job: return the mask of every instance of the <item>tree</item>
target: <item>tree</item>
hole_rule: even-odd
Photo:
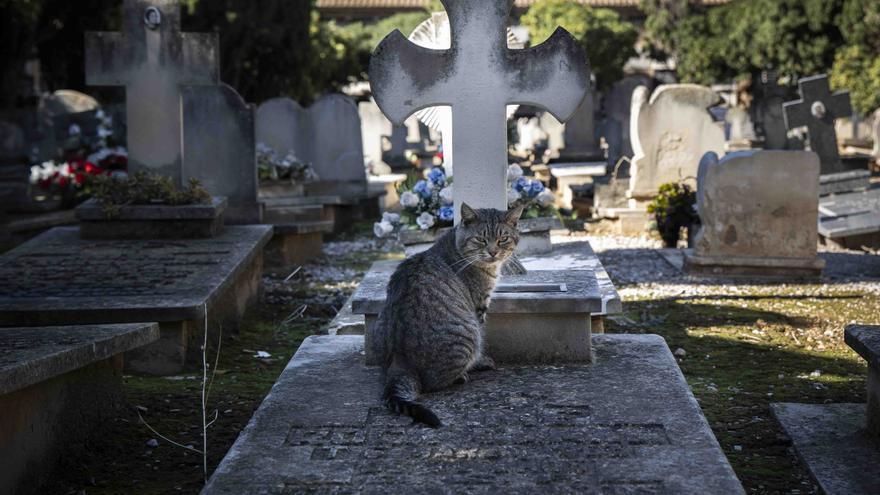
[[[838,25],[847,45],[837,51],[831,73],[831,85],[836,89],[846,89],[850,91],[854,108],[863,115],[867,115],[880,107],[880,4],[872,0],[848,0],[844,3],[842,12],[838,19]]]
[[[635,44],[638,37],[637,31],[633,25],[620,19],[617,13],[609,9],[593,8],[564,0],[538,0],[520,20],[523,25],[529,28],[532,46],[545,41],[559,25],[572,34],[586,50],[600,90],[606,89],[622,76],[624,65],[628,59],[636,55]]]

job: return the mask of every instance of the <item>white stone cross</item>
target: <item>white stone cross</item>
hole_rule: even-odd
[[[126,86],[127,127],[129,154],[129,172],[145,170],[170,177],[178,184],[182,182],[181,165],[181,86],[186,85],[213,85],[219,83],[218,38],[216,33],[181,33],[179,0],[124,0],[123,32],[86,32],[86,81],[88,85],[105,86]]]
[[[809,134],[810,149],[819,155],[821,164],[821,173],[825,174],[845,171],[838,152],[835,125],[835,119],[849,117],[853,114],[849,93],[844,91],[834,93],[830,92],[828,79],[825,74],[799,79],[798,84],[802,99],[787,102],[783,104],[785,124],[790,129],[797,127],[806,126]]]
[[[414,44],[398,31],[390,33],[374,51],[370,66],[371,87],[377,103],[391,122],[401,123],[414,112],[426,107],[447,105],[452,107],[453,152],[456,160],[454,193],[456,222],[459,218],[461,202],[465,202],[474,207],[507,209],[506,181],[507,149],[506,105],[511,104],[526,104],[544,108],[561,121],[567,120],[579,106],[589,88],[589,65],[586,55],[573,37],[560,28],[544,43],[528,49],[508,50],[506,24],[514,0],[441,0],[449,16],[451,31],[451,47],[447,50],[428,49]]]

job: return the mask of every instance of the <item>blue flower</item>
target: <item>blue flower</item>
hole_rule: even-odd
[[[529,179],[526,178],[521,176],[514,181],[514,187],[517,191],[521,191],[526,190],[529,188]]]
[[[439,211],[439,218],[444,221],[452,221],[454,218],[454,208],[451,206],[442,206]]]
[[[433,183],[437,185],[441,186],[445,185],[446,178],[442,168],[434,168],[429,171],[428,175],[428,179]]]
[[[531,182],[528,192],[528,195],[530,198],[534,198],[544,190],[544,186],[541,181],[535,180]]]
[[[425,180],[419,180],[413,188],[413,192],[417,193],[417,194],[426,199],[430,198],[432,194],[431,189],[428,184]]]

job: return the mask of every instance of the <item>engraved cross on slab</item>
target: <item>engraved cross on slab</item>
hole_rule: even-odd
[[[399,124],[416,111],[430,106],[452,106],[453,153],[456,161],[454,194],[456,223],[459,219],[461,203],[466,201],[471,207],[507,210],[506,172],[507,149],[506,105],[525,104],[544,108],[561,121],[567,120],[575,112],[589,88],[589,65],[586,54],[571,35],[560,28],[544,43],[528,49],[512,50],[507,47],[507,19],[514,0],[442,0],[450,20],[451,46],[449,50],[433,50],[416,45],[397,30],[389,34],[374,51],[369,70],[373,95],[380,108],[392,122]]]
[[[218,38],[217,33],[181,33],[179,0],[125,0],[123,8],[123,32],[87,32],[85,40],[85,62],[86,84],[96,86],[125,86],[130,172],[145,170],[172,178],[177,184],[181,184],[181,110],[180,97],[182,85],[213,85],[219,83]]]
[[[825,74],[800,79],[798,83],[801,99],[789,102],[783,104],[785,122],[788,129],[804,126],[808,129],[810,146],[811,150],[819,155],[822,174],[836,173],[845,171],[838,152],[835,127],[835,119],[848,117],[852,116],[852,110],[849,93],[844,91],[835,93],[830,92],[828,79]]]

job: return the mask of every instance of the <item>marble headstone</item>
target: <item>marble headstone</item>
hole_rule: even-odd
[[[247,104],[233,88],[225,84],[207,86],[188,86],[183,91],[183,164],[182,179],[186,181],[191,178],[198,179],[211,194],[228,198],[226,224],[261,224],[261,209],[257,200],[258,186],[255,150],[254,111],[252,106]]]
[[[396,31],[388,35],[374,51],[370,64],[370,75],[373,92],[379,106],[392,122],[401,123],[416,111],[431,106],[452,106],[452,147],[456,163],[455,212],[458,217],[462,201],[477,207],[506,208],[507,131],[506,108],[513,104],[529,104],[545,108],[561,120],[567,120],[578,107],[589,89],[589,66],[585,54],[575,39],[563,30],[558,30],[544,43],[528,49],[510,50],[507,43],[507,24],[512,2],[487,2],[480,0],[447,0],[444,4],[449,17],[451,41],[449,50],[433,50],[417,45]]]
[[[180,11],[179,0],[125,0],[123,6],[123,32],[87,32],[85,40],[85,62],[86,84],[93,86],[126,86],[126,95],[129,165],[129,172],[144,170],[169,177],[177,184],[182,184],[181,138],[182,134],[180,97],[183,85],[215,85],[219,83],[218,45],[218,33],[181,33],[180,28]]]
[[[648,89],[643,86],[635,89],[632,102],[631,133],[634,152],[632,163],[629,196],[637,201],[649,200],[656,195],[661,184],[695,179],[700,159],[707,152],[712,151],[723,155],[725,141],[723,129],[713,121],[707,109],[720,99],[710,88],[691,84],[660,85],[648,100]]]

